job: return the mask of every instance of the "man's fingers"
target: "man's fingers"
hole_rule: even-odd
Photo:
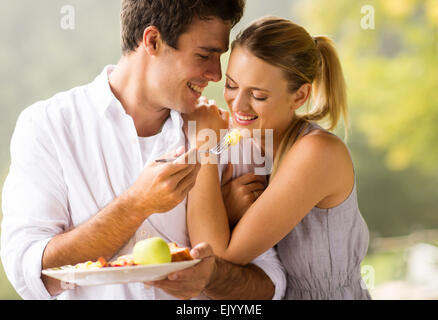
[[[174,272],[168,275],[168,280],[171,281],[189,281],[196,280],[198,276],[198,273],[195,265],[194,267],[188,268],[184,270],[180,271]]]
[[[220,108],[218,108],[219,110],[220,116],[221,114],[222,119],[228,123],[229,121],[230,115],[228,111]]]
[[[197,152],[198,152],[196,148],[193,148],[186,153],[180,156],[174,163],[175,166],[181,165],[185,165],[188,167],[187,168],[173,174],[173,178],[177,179],[178,183],[184,179],[187,176],[193,172],[197,173],[198,172],[200,168],[200,164],[196,162]],[[195,161],[192,161],[194,157]]]
[[[170,176],[178,174],[184,176],[193,169],[194,164],[196,164],[197,149],[192,149],[187,152],[183,153],[172,162],[162,163],[157,164],[163,166],[164,174]],[[169,153],[167,157],[166,155],[159,157],[162,158],[174,158],[176,154],[181,153],[182,150],[181,147],[176,150]]]
[[[228,163],[222,175],[221,184],[222,186],[226,184],[232,180],[233,172],[233,165],[230,163]]]
[[[249,184],[255,182],[260,182],[265,184],[266,186],[266,176],[262,175],[256,175],[253,173],[247,173],[235,179],[237,180],[242,184]]]
[[[190,165],[186,168],[176,173],[171,176],[172,183],[174,183],[175,189],[175,191],[179,190],[180,191],[187,187],[188,184],[195,179],[198,172],[198,165]]]
[[[168,275],[168,280],[173,281],[194,281],[198,279],[202,268],[205,268],[205,263],[206,265],[208,259],[213,259],[214,257],[210,255],[201,259],[203,260],[194,266],[180,271],[174,272]]]
[[[160,156],[158,159],[168,159],[177,158],[183,154],[184,154],[185,150],[185,147],[183,146],[181,146],[174,150],[168,151],[161,155]]]
[[[180,157],[183,153],[184,155],[185,149],[185,147],[184,146],[180,146],[180,147],[176,149],[174,153],[174,157]]]
[[[253,191],[252,193],[254,197],[255,201],[256,200],[260,197],[263,192],[263,190],[256,190],[258,191]]]
[[[197,174],[199,173],[200,168],[200,164],[195,164],[193,170],[191,171],[184,177],[179,181],[176,188],[182,192],[182,194],[186,194],[194,185],[196,181]]]
[[[187,152],[183,154],[180,155],[174,162],[174,164],[195,164],[197,161],[197,152],[198,152],[197,148],[192,148]]]
[[[146,284],[159,288],[176,297],[182,299],[186,299],[198,296],[204,289],[210,278],[215,258],[211,246],[206,243],[200,243],[193,248],[190,253],[194,259],[203,259],[199,263],[189,268],[169,274],[167,279],[150,282],[146,282]]]
[[[190,253],[193,258],[198,259],[203,259],[205,258],[214,256],[213,250],[212,250],[211,246],[207,243],[203,242],[198,244],[193,248],[191,249]]]
[[[203,105],[207,105],[208,104],[208,100],[205,96],[201,96],[198,100],[198,104],[197,105],[198,107]]]
[[[263,191],[265,189],[265,185],[263,183],[259,182],[254,182],[246,185],[247,190],[251,192],[256,191]]]

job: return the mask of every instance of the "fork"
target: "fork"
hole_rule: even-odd
[[[207,151],[198,151],[198,154],[207,153],[218,155],[224,152],[231,144],[231,143],[230,139],[227,139],[228,135],[231,132],[229,131],[224,135],[216,146],[212,148]],[[160,159],[156,159],[155,162],[162,163],[171,162],[177,159],[175,158],[164,158]]]

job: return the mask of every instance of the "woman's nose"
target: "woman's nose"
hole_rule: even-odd
[[[239,92],[235,97],[232,103],[232,107],[233,111],[242,111],[242,112],[249,109],[248,101],[245,95],[242,91],[239,91]]]

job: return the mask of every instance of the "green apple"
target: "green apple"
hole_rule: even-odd
[[[159,237],[153,237],[137,242],[133,249],[133,255],[134,263],[143,265],[154,264],[166,263],[171,262],[171,255],[169,247],[165,240]]]

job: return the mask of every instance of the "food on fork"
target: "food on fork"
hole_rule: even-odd
[[[239,129],[234,129],[226,135],[225,138],[224,138],[228,145],[233,146],[237,144],[240,140],[242,136]]]
[[[233,129],[233,130],[225,135],[219,142],[216,146],[212,148],[207,151],[197,151],[200,153],[211,153],[215,155],[218,155],[228,149],[228,147],[236,145],[240,140],[243,137],[238,129]],[[161,159],[156,159],[155,162],[163,163],[175,161],[177,159],[175,158],[163,158]]]

